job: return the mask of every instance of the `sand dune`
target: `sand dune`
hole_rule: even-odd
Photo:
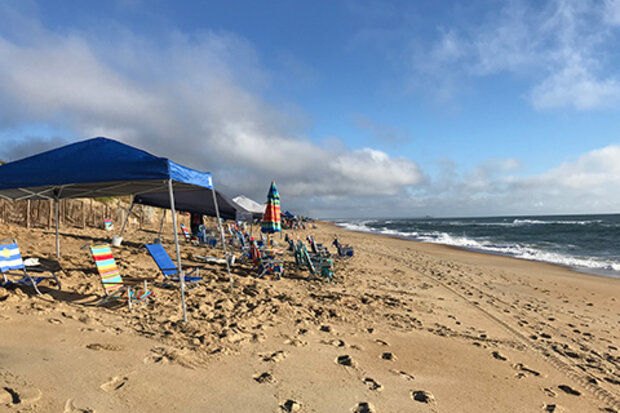
[[[102,292],[89,252],[79,246],[110,235],[104,231],[71,229],[63,231],[61,268],[62,291],[44,287],[39,297],[29,289],[0,289],[0,411],[65,412],[161,411],[184,412],[470,412],[491,411],[514,412],[610,412],[620,410],[620,285],[618,280],[581,274],[550,265],[460,251],[451,248],[347,231],[320,222],[317,229],[292,232],[296,238],[310,233],[327,245],[336,233],[342,242],[355,246],[355,258],[335,261],[336,275],[333,284],[308,279],[308,273],[295,268],[293,257],[284,252],[286,273],[283,280],[253,279],[250,267],[239,263],[234,268],[235,285],[231,291],[223,266],[204,264],[202,286],[187,293],[189,322],[182,323],[178,290],[154,284],[155,300],[148,307],[130,313],[124,305],[116,308],[94,307]],[[114,250],[124,274],[147,277],[157,274],[156,267],[140,246],[154,238],[152,231],[131,231],[125,236],[126,244]],[[0,229],[0,237],[17,237],[23,255],[53,259],[54,239],[50,231],[9,226]],[[183,259],[191,264],[190,255],[206,251],[184,243]],[[165,237],[164,246],[172,253],[171,234]]]

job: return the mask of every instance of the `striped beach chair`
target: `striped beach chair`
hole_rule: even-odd
[[[258,274],[258,278],[262,277],[266,274],[272,274],[279,280],[284,273],[283,261],[274,259],[267,256],[267,254],[262,254],[255,239],[251,237],[250,248],[250,253],[252,260],[256,267]]]
[[[37,285],[42,281],[48,279],[53,279],[60,291],[61,285],[54,272],[50,271],[51,276],[32,276],[28,273],[15,239],[0,240],[0,271],[3,276],[2,286],[7,286],[13,284],[32,286],[39,295],[41,293]],[[15,276],[20,277],[16,280],[10,280],[7,276]],[[49,270],[34,270],[33,271],[42,272],[46,272]]]
[[[97,268],[104,289],[105,297],[96,305],[102,305],[113,300],[126,300],[131,312],[133,309],[134,301],[142,305],[146,304],[152,295],[152,291],[149,291],[147,282],[155,278],[138,278],[122,277],[116,263],[109,244],[101,244],[99,245],[91,245],[90,250]]]
[[[180,224],[180,227],[186,241],[186,242],[190,242],[192,237],[192,236],[187,228],[184,224]]]
[[[107,231],[111,231],[114,229],[112,219],[105,219],[104,222],[104,229]]]

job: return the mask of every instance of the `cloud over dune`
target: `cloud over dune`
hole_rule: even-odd
[[[294,198],[383,194],[394,195],[422,182],[424,174],[413,160],[394,158],[375,148],[329,150],[303,136],[304,120],[283,108],[278,108],[261,98],[260,91],[269,85],[268,74],[261,69],[258,57],[247,41],[229,33],[204,32],[191,36],[171,32],[162,46],[129,34],[112,34],[113,44],[102,45],[99,39],[87,33],[56,34],[39,29],[25,42],[14,42],[8,37],[0,37],[0,126],[10,127],[34,120],[70,131],[77,137],[108,136],[200,169],[213,171],[217,183],[234,194],[241,191],[262,200],[270,179],[277,179],[281,193],[288,194],[294,208]],[[10,158],[24,153],[23,143],[16,152],[2,154]],[[31,152],[40,148],[39,139]]]

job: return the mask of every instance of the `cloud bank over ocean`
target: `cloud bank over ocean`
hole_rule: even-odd
[[[617,212],[620,202],[617,188],[620,182],[620,145],[599,146],[571,159],[559,160],[554,167],[535,173],[524,173],[520,157],[492,158],[464,168],[455,159],[438,159],[435,172],[422,167],[423,154],[408,156],[386,151],[379,140],[357,146],[336,134],[315,140],[306,133],[315,120],[301,102],[271,98],[279,83],[250,38],[229,31],[208,29],[190,32],[166,28],[154,39],[119,24],[108,23],[89,30],[73,27],[49,28],[37,16],[35,5],[31,14],[5,5],[0,7],[0,83],[0,159],[12,160],[72,141],[98,136],[113,138],[199,169],[213,172],[216,185],[233,196],[241,192],[262,201],[270,180],[277,179],[285,208],[325,217],[355,216],[470,215],[601,212]],[[508,73],[528,79],[531,86],[524,96],[536,111],[568,107],[581,111],[617,106],[620,88],[616,75],[605,72],[599,50],[617,26],[618,2],[607,1],[604,13],[573,2],[552,2],[540,11],[515,1],[473,29],[443,29],[436,41],[415,50],[411,75],[451,99],[460,80]],[[377,136],[388,136],[385,144],[397,147],[408,140],[400,130],[359,116],[354,121]],[[603,30],[594,31],[583,22],[600,21]],[[39,135],[36,125],[44,125],[48,132]]]

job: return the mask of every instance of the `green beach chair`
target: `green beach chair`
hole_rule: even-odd
[[[301,261],[311,273],[311,279],[317,278],[317,275],[328,282],[332,282],[334,274],[333,267],[333,262],[331,259],[319,256],[315,256],[310,254],[306,246],[300,242],[299,247],[301,254]]]

